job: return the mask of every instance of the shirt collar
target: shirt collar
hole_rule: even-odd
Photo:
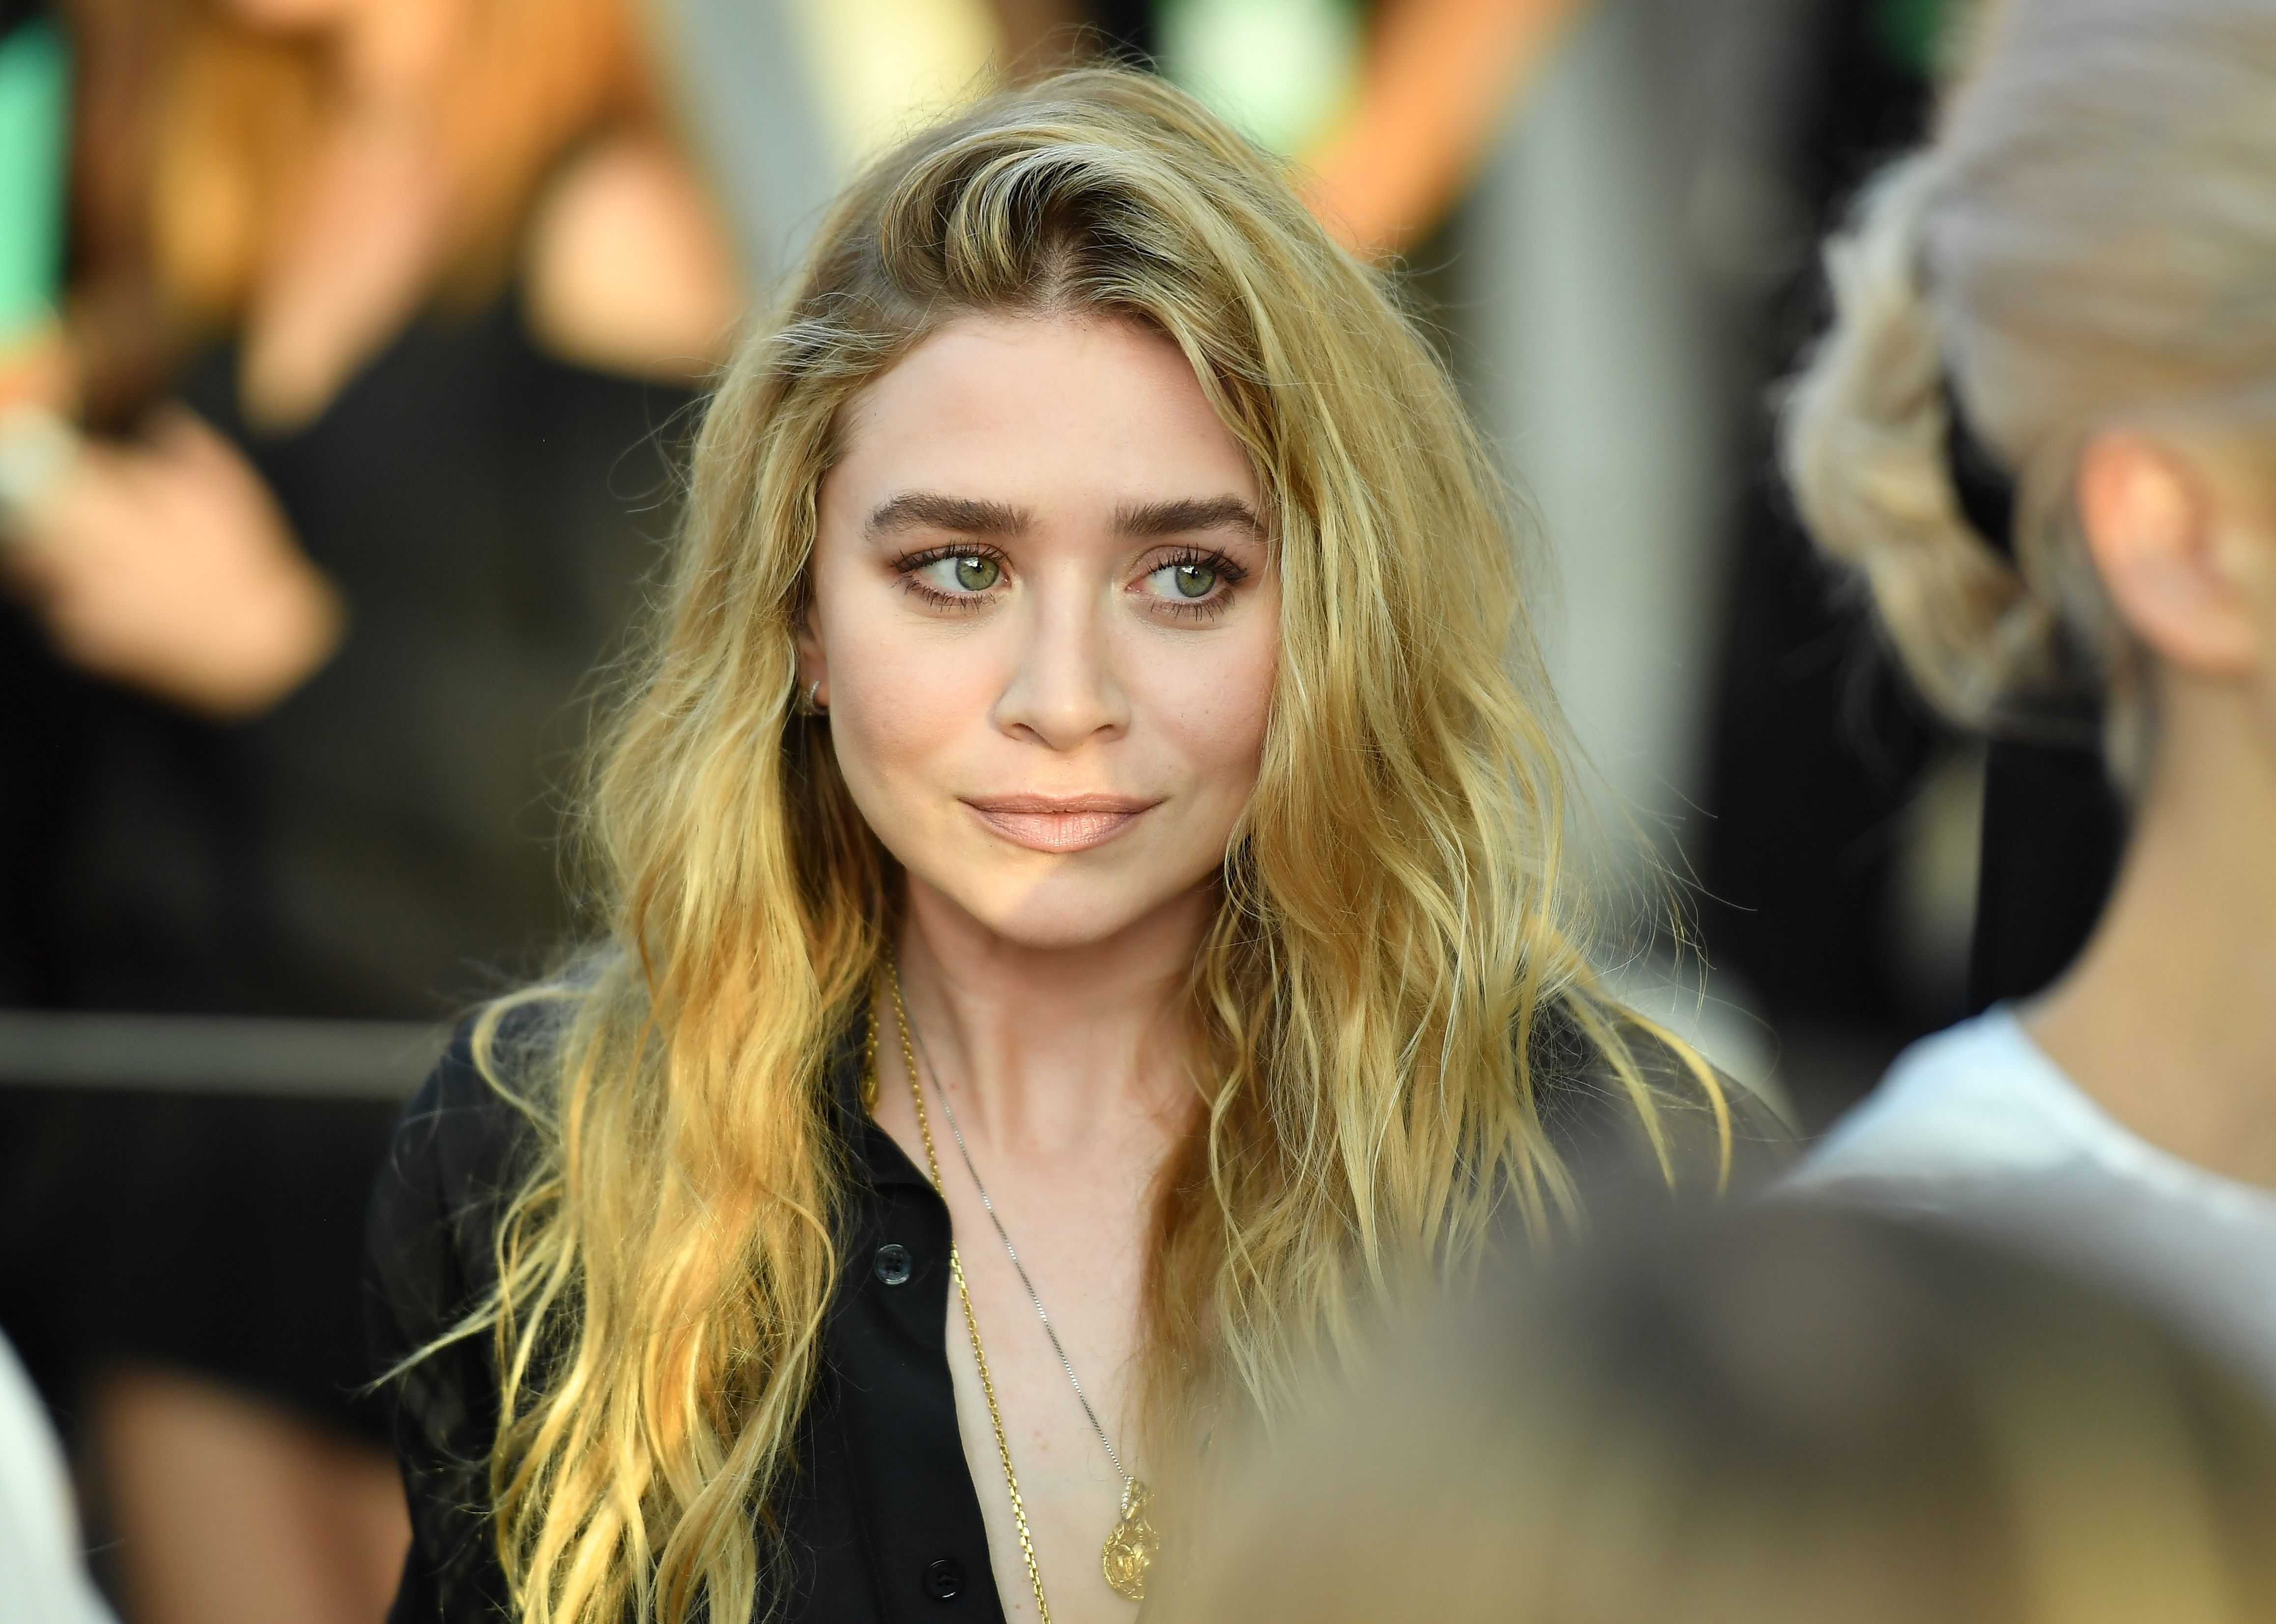
[[[851,1024],[834,1047],[829,1075],[843,1142],[856,1172],[875,1188],[913,1186],[931,1190],[931,1181],[913,1162],[890,1134],[876,1123],[863,1100],[863,1083],[869,1041],[870,1018],[866,1015]]]

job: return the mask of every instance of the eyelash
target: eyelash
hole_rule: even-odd
[[[967,544],[922,549],[894,559],[891,565],[903,589],[933,608],[951,613],[972,613],[991,601],[995,593],[948,593],[933,587],[921,578],[921,571],[933,564],[955,558],[988,558],[1008,574],[1009,562],[999,550],[984,546]],[[1197,566],[1215,572],[1223,589],[1204,599],[1181,601],[1157,598],[1157,606],[1177,618],[1191,620],[1215,619],[1228,607],[1233,589],[1246,579],[1248,571],[1220,551],[1187,547],[1155,560],[1142,573],[1142,578],[1183,566]]]
[[[968,613],[981,608],[992,600],[993,593],[949,593],[939,591],[921,579],[919,572],[932,564],[948,560],[970,557],[990,559],[1008,573],[1008,561],[998,549],[969,544],[930,548],[897,557],[891,563],[903,589],[929,606],[951,613]]]
[[[1233,588],[1245,579],[1248,572],[1224,554],[1211,549],[1184,548],[1152,563],[1146,575],[1184,566],[1199,566],[1217,574],[1220,589],[1203,599],[1187,601],[1158,599],[1157,606],[1177,618],[1194,620],[1217,619],[1230,605]]]

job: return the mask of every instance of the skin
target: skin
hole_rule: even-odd
[[[125,1616],[138,1624],[311,1624],[316,1620],[382,1618],[400,1576],[408,1533],[399,1477],[386,1453],[331,1436],[221,1383],[156,1366],[130,1365],[107,1370],[89,1386],[89,1429],[82,1464],[98,1486],[108,1524],[118,1534],[109,1557]]]
[[[2098,571],[2119,612],[2149,653],[2159,738],[2113,898],[2076,966],[2023,1013],[2027,1028],[2049,1055],[2116,1118],[2152,1144],[2217,1173],[2276,1189],[2276,528],[2264,470],[2240,455],[2216,455],[2136,433],[2105,433],[2088,449],[2079,486],[2080,513]]]
[[[1142,1477],[1130,1391],[1154,1178],[1195,1116],[1179,998],[1214,904],[1210,885],[1256,780],[1278,659],[1278,585],[1248,457],[1210,409],[1185,357],[1161,335],[1118,321],[969,317],[933,336],[869,389],[842,424],[846,451],[823,485],[800,669],[829,711],[837,758],[864,816],[908,873],[908,923],[899,950],[952,1212],[1054,1617],[1078,1624],[1132,1616],[1100,1575],[1099,1549],[1118,1516],[1119,1489],[948,1136],[940,1089],[1104,1423]],[[952,1297],[945,1335],[1000,1595],[1015,1619],[1034,1609],[961,1314]],[[889,1007],[880,1047],[879,1120],[921,1167],[924,1153]],[[1004,811],[1032,802],[1111,796],[1127,812]]]

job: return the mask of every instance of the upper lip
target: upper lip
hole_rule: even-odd
[[[965,797],[967,804],[982,812],[1020,815],[1064,815],[1133,813],[1142,812],[1159,804],[1159,797],[1152,798],[1093,793],[1067,797],[1056,797],[1036,794]]]

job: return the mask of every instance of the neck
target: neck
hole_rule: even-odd
[[[1067,1153],[1105,1138],[1127,1140],[1134,1129],[1175,1135],[1194,1107],[1182,993],[1213,906],[1206,892],[1179,898],[1104,941],[1067,948],[1034,948],[1005,940],[938,892],[913,879],[899,955],[910,1019],[932,1083],[946,1089],[967,1137],[1016,1153]]]
[[[2162,745],[2111,904],[2076,967],[2024,1013],[2027,1025],[2052,1058],[2121,1121],[2152,1142],[2218,1172],[2276,1186],[2276,752],[2248,696],[2227,687],[2170,680],[2161,694]]]

